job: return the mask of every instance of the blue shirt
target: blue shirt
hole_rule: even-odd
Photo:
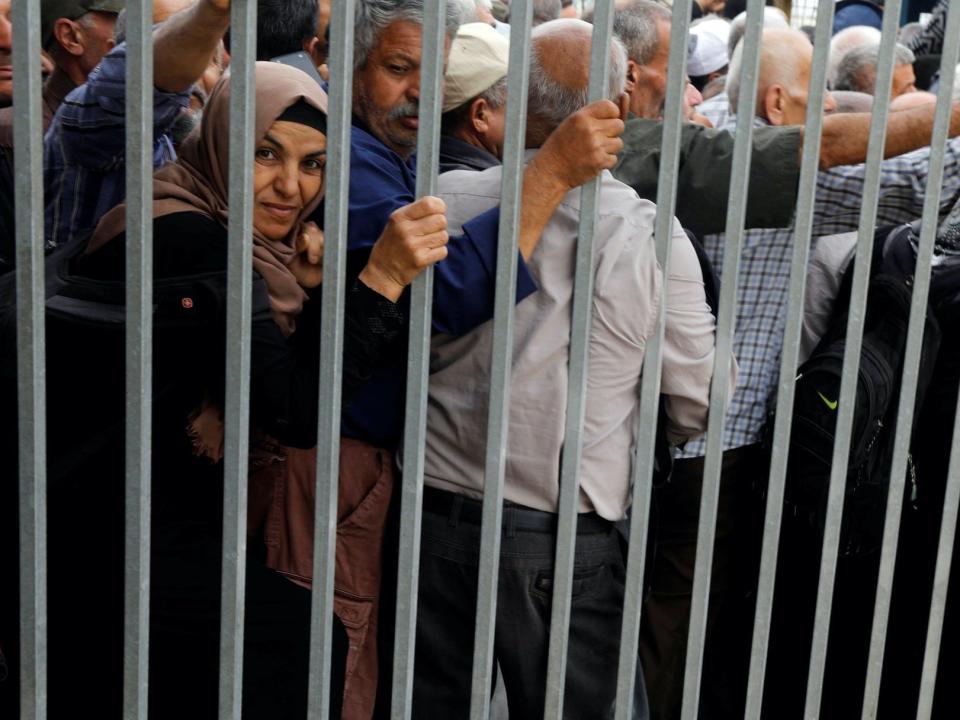
[[[448,257],[434,267],[433,332],[460,336],[493,317],[499,220],[499,208],[494,208],[463,225],[463,235],[449,238]],[[352,266],[359,270],[388,222],[390,213],[416,200],[416,158],[404,160],[354,121],[351,132],[351,166],[348,229],[348,247]],[[406,340],[397,343],[387,365],[379,371],[357,393],[349,409],[343,414],[342,434],[392,448],[398,443],[402,432],[406,378]],[[536,291],[537,286],[522,259],[518,267],[517,302]]]
[[[48,249],[66,243],[84,239],[90,235],[103,215],[125,199],[125,101],[126,45],[122,43],[112,50],[90,74],[86,83],[69,93],[58,110],[46,134],[44,142],[45,244]],[[177,158],[168,132],[181,111],[189,102],[189,92],[169,93],[154,89],[153,133],[154,139],[153,162],[155,169]]]

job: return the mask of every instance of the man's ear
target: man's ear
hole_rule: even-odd
[[[53,36],[66,52],[77,57],[83,55],[85,49],[83,39],[83,33],[79,23],[67,18],[60,18],[56,20],[53,29]]]
[[[320,57],[321,43],[320,39],[313,35],[310,39],[304,40],[302,44],[303,50],[311,59],[314,65],[318,66],[324,62],[325,58]]]
[[[627,66],[626,82],[624,90],[628,95],[632,95],[639,83],[640,67],[635,61],[628,59]]]
[[[485,133],[489,128],[489,113],[490,109],[485,99],[481,97],[475,99],[471,104],[469,109],[470,125],[473,130],[479,133]]]
[[[766,90],[762,99],[762,109],[765,119],[772,125],[779,126],[785,124],[784,118],[785,104],[784,88],[780,85],[771,85]]]

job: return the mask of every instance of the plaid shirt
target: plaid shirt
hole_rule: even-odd
[[[762,439],[764,422],[775,403],[787,307],[794,234],[793,228],[747,230],[743,236],[733,350],[739,364],[738,383],[726,415],[723,446],[725,450],[757,443]],[[883,162],[877,220],[877,228],[911,221],[921,216],[929,169],[930,150],[925,148]],[[864,182],[865,165],[832,168],[818,174],[812,238],[858,230]],[[945,217],[960,196],[960,137],[948,142],[945,148],[946,158],[940,213]],[[717,234],[704,237],[706,250],[719,274],[722,266],[725,235]],[[681,457],[699,457],[705,454],[705,438],[686,444],[681,453]]]
[[[45,137],[44,144],[45,229],[45,248],[50,249],[59,245],[88,237],[102,216],[125,199],[125,91],[126,45],[121,43],[108,54],[87,78],[87,82],[71,92],[60,107]],[[177,158],[168,132],[181,111],[189,102],[189,93],[167,93],[155,89],[153,119],[154,141],[153,162],[155,169]]]

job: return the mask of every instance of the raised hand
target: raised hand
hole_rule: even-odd
[[[296,239],[295,247],[297,254],[288,267],[301,286],[305,288],[314,288],[322,282],[323,270],[323,254],[324,234],[314,222],[307,222],[302,225]]]
[[[570,116],[550,135],[538,152],[536,158],[543,168],[551,172],[564,187],[571,189],[579,186],[598,176],[602,170],[613,168],[617,161],[617,154],[624,148],[620,136],[624,129],[620,107],[608,100],[602,100],[588,105]]]
[[[366,285],[395,303],[405,288],[426,268],[442,260],[447,256],[446,207],[444,202],[437,197],[426,196],[393,212],[386,227],[374,246],[367,264],[358,278]]]

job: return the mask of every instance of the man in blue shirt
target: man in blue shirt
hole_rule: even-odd
[[[423,7],[423,0],[358,0],[355,21],[353,114],[348,241],[351,263],[360,266],[385,227],[392,213],[415,200],[416,161],[413,156],[417,142]],[[623,126],[617,106],[607,100],[586,107],[559,127],[525,168],[521,207],[517,300],[537,290],[524,261],[534,251],[542,230],[565,194],[615,164]],[[449,239],[448,257],[434,268],[433,331],[459,336],[492,317],[500,209],[494,209],[463,225],[463,235]],[[401,435],[405,374],[406,347],[398,347],[391,365],[375,376],[359,393],[344,418],[343,434],[383,447],[394,448]],[[447,51],[458,26],[456,4],[447,5]],[[577,146],[578,153],[564,152]]]
[[[126,45],[120,44],[105,56],[83,84],[68,95],[58,111],[46,135],[44,144],[45,244],[48,249],[88,237],[102,215],[125,199],[125,101]],[[186,0],[155,0],[153,20],[159,24],[154,37],[154,64],[153,163],[156,168],[176,158],[169,132],[189,103],[190,89],[208,66],[229,23],[229,0],[199,0],[185,11]]]

